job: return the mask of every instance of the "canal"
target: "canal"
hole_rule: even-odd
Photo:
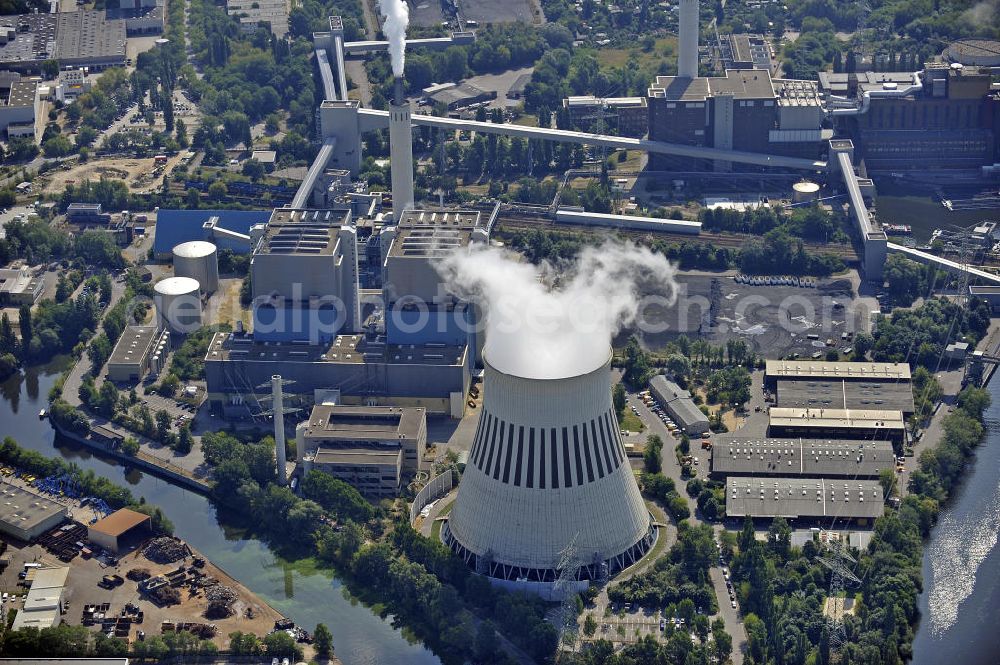
[[[997,545],[1000,528],[1000,435],[1000,380],[994,379],[990,385],[992,404],[986,415],[987,435],[971,461],[964,478],[933,530],[924,552],[923,565],[924,590],[918,604],[922,618],[915,638],[913,665],[934,665],[951,662],[967,665],[995,665],[1000,662],[1000,642],[995,634],[1000,612],[1000,549]]]
[[[126,471],[112,460],[96,455],[87,448],[56,438],[48,423],[37,417],[39,410],[47,407],[48,392],[69,360],[63,357],[15,376],[0,384],[0,435],[13,437],[22,446],[52,456],[57,453],[64,459],[128,487],[134,495],[160,507],[175,526],[175,532],[276,609],[310,631],[319,622],[325,623],[333,632],[336,655],[347,665],[374,665],[378,663],[439,664],[440,660],[414,636],[393,626],[391,616],[383,619],[366,606],[352,598],[340,581],[326,571],[318,572],[300,564],[293,565],[276,557],[264,543],[219,524],[214,507],[206,498],[135,470]]]

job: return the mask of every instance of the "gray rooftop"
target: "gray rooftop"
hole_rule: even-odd
[[[12,83],[11,85],[8,97],[5,101],[7,107],[26,107],[34,105],[37,82],[32,80],[22,80]]]
[[[833,378],[852,379],[909,380],[911,377],[910,366],[904,363],[860,362],[806,360],[766,360],[765,377],[770,379],[785,378]]]
[[[339,405],[316,405],[312,410],[305,436],[333,440],[355,441],[366,440],[416,440],[425,428],[426,412],[423,408],[416,408],[385,406],[372,407]]]
[[[686,430],[697,424],[707,425],[708,419],[694,403],[689,392],[681,388],[675,383],[668,380],[662,375],[656,375],[650,381],[650,388],[654,396],[666,407],[682,429]]]
[[[887,441],[859,441],[789,438],[749,438],[730,436],[715,436],[711,456],[711,473],[721,475],[848,477],[877,478],[882,469],[891,469],[895,466],[894,453],[891,443]]]
[[[54,14],[28,14],[0,16],[0,26],[11,26],[17,28],[16,39],[0,47],[0,62],[28,65],[49,59],[57,59],[64,63],[77,63],[112,64],[124,61],[126,41],[125,24],[123,20],[107,20],[103,11],[90,11],[79,10]]]
[[[115,346],[108,363],[113,364],[120,364],[141,363],[144,357],[152,345],[156,342],[158,330],[156,326],[128,326],[123,332]]]
[[[897,410],[877,410],[818,408],[782,407],[770,407],[769,412],[769,424],[773,426],[794,427],[808,427],[816,429],[827,427],[862,429],[878,428],[884,430],[898,430],[902,431],[905,427],[902,413]]]
[[[454,249],[468,245],[473,231],[481,226],[481,213],[475,210],[456,210],[430,211],[410,210],[404,212],[398,225],[397,234],[389,253],[391,257],[423,259],[446,254]]]
[[[353,465],[393,465],[398,467],[401,463],[402,449],[370,448],[357,447],[353,448],[331,448],[321,447],[314,454],[315,464]]]
[[[50,518],[56,514],[64,514],[68,511],[65,506],[36,493],[7,482],[0,481],[0,520],[19,529],[30,530],[40,523]]]
[[[817,478],[743,478],[729,477],[726,483],[726,513],[728,517],[805,517],[875,518],[882,515],[884,509],[883,491],[877,480],[833,480]]]
[[[465,361],[466,347],[434,344],[414,345],[392,345],[385,343],[384,338],[369,338],[363,335],[339,335],[329,344],[269,343],[255,342],[250,335],[239,336],[232,333],[217,333],[211,342],[205,360],[243,360],[281,364],[290,363],[335,363],[348,364],[381,363],[431,365],[462,365]]]
[[[746,100],[753,99],[775,99],[775,91],[768,71],[755,70],[727,70],[725,76],[691,78],[671,76],[658,76],[649,91],[649,96],[682,101],[703,101],[710,96],[731,95],[736,99]]]
[[[782,407],[798,407],[852,409],[880,409],[899,410],[906,414],[914,413],[914,404],[911,384],[909,380],[891,380],[885,381],[871,380],[819,379],[778,379],[777,384],[777,404]]]

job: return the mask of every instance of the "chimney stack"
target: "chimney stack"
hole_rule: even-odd
[[[398,223],[405,209],[413,209],[414,195],[414,186],[412,148],[411,111],[403,92],[403,79],[396,76],[394,100],[390,108],[390,158],[393,211],[394,220]]]
[[[680,0],[678,34],[678,77],[696,78],[698,74],[699,30],[699,0]]]

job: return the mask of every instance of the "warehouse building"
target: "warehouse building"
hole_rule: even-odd
[[[68,518],[68,507],[36,493],[13,484],[0,481],[0,531],[19,541],[30,542],[45,532],[60,524]]]
[[[656,375],[650,381],[650,389],[653,396],[667,412],[681,430],[690,435],[699,435],[709,430],[709,423],[708,418],[695,404],[689,392],[681,388],[675,383],[668,380],[662,375]]]
[[[140,381],[148,372],[159,373],[165,364],[170,341],[169,330],[160,330],[155,326],[127,326],[119,338],[108,362],[108,379],[118,383],[131,383]]]
[[[910,366],[904,363],[844,362],[767,360],[764,381],[765,388],[775,392],[776,404],[781,407],[823,408],[827,409],[898,410],[907,415],[914,413]]]
[[[152,533],[152,522],[150,516],[127,508],[122,508],[88,527],[88,540],[92,543],[101,547],[113,553],[117,553],[131,545],[136,544],[148,538]]]
[[[272,214],[272,210],[252,210],[248,211],[208,209],[188,210],[178,210],[160,209],[157,214],[153,247],[155,260],[171,259],[173,247],[189,241],[202,240],[211,242],[217,246],[219,250],[229,249],[238,254],[246,254],[251,252],[251,231],[254,226],[265,226]]]
[[[895,468],[895,456],[891,442],[885,441],[862,441],[796,438],[792,439],[752,438],[741,438],[730,436],[716,436],[713,441],[710,472],[713,477],[744,476],[757,476],[878,478],[882,470]]]
[[[484,104],[496,99],[497,91],[485,91],[467,82],[455,83],[449,83],[435,84],[422,90],[425,98],[434,104],[444,105],[450,112],[479,104]]]
[[[726,483],[726,515],[730,518],[766,518],[783,517],[789,519],[806,519],[833,518],[856,521],[863,524],[882,515],[884,510],[883,491],[878,481],[872,480],[805,478],[792,479],[788,478],[730,477]]]
[[[35,569],[30,582],[31,586],[22,606],[17,612],[11,630],[16,631],[25,628],[43,629],[60,625],[65,593],[65,588],[70,570],[69,566],[57,568],[43,568]]]
[[[905,422],[901,411],[879,410],[801,408],[770,407],[769,412],[769,422],[768,435],[772,437],[839,438],[848,439],[887,440],[895,442],[902,442],[905,435]]]
[[[18,268],[0,269],[0,306],[9,306],[32,305],[41,297],[44,287],[43,280],[32,275],[31,270],[26,267]]]
[[[0,16],[0,66],[24,73],[39,73],[45,60],[58,60],[61,66],[86,67],[96,70],[114,66],[124,66],[126,59],[126,30],[124,20],[116,19],[108,20],[104,11],[77,10],[69,12],[28,14]]]
[[[401,466],[395,473],[414,474],[418,471],[427,439],[426,411],[422,408],[380,407],[336,405],[323,404],[313,407],[309,420],[301,424],[298,434],[300,449],[308,454],[328,450],[345,448],[378,452],[402,449]]]
[[[6,133],[8,138],[26,136],[35,137],[35,124],[37,93],[38,82],[33,80],[25,80],[16,72],[2,71],[0,75],[0,134]]]

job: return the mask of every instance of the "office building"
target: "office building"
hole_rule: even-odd
[[[43,279],[34,276],[28,267],[0,269],[0,306],[9,307],[18,307],[22,305],[33,305],[42,295],[44,288]]]

